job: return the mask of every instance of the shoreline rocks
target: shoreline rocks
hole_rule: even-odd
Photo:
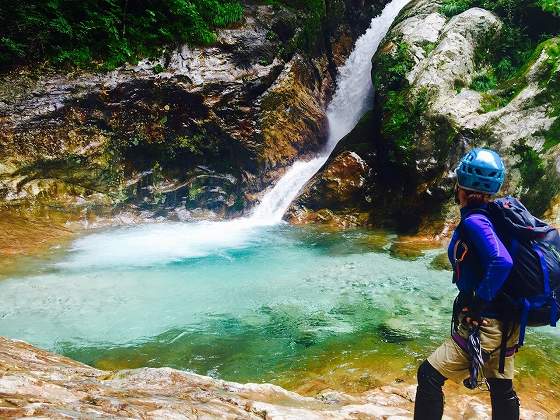
[[[288,418],[325,419],[398,419],[411,418],[415,389],[413,385],[399,384],[377,388],[360,395],[349,395],[333,390],[325,390],[315,397],[305,397],[272,384],[238,384],[169,368],[145,368],[111,372],[98,370],[58,355],[34,347],[24,342],[0,337],[0,417],[5,418],[39,417],[60,418],[74,417],[147,418],[169,418],[186,419],[205,418],[284,419]],[[459,398],[452,396],[448,400],[445,418],[489,418],[488,405],[476,396],[469,396]],[[544,413],[522,409],[522,419],[545,419]]]

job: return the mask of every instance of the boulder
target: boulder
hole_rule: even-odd
[[[413,0],[399,15],[374,57],[372,75],[375,91],[373,109],[348,136],[342,139],[327,163],[302,191],[294,206],[300,209],[307,203],[313,203],[313,207],[338,214],[368,213],[367,224],[395,227],[409,231],[416,231],[420,228],[435,232],[447,230],[445,220],[450,214],[454,180],[452,172],[461,157],[469,148],[486,146],[498,150],[504,157],[509,170],[503,193],[518,194],[534,213],[553,221],[559,219],[557,204],[560,196],[560,152],[559,139],[560,91],[559,38],[552,38],[540,44],[526,64],[512,78],[485,92],[474,91],[473,83],[484,69],[479,52],[499,38],[503,27],[501,19],[488,10],[473,7],[449,19],[440,12],[441,2]],[[349,202],[344,197],[333,203],[333,197],[316,188],[317,183],[340,156],[353,152],[361,156],[370,170],[361,187],[367,198]]]

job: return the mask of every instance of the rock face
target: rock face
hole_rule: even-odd
[[[300,224],[317,222],[337,226],[352,226],[358,224],[362,224],[367,221],[368,213],[362,214],[352,210],[368,199],[365,189],[366,180],[369,175],[369,167],[359,155],[354,152],[344,151],[336,156],[328,166],[316,176],[298,200],[299,206],[289,210],[288,216],[292,223]],[[303,206],[307,209],[314,208],[319,211],[311,212],[304,210]]]
[[[557,204],[560,191],[560,140],[558,128],[560,111],[560,69],[558,53],[560,39],[552,38],[538,46],[528,63],[509,80],[486,92],[474,91],[473,84],[485,69],[479,57],[501,34],[503,23],[496,15],[484,9],[472,8],[449,19],[440,12],[441,3],[422,0],[413,0],[401,13],[373,59],[372,77],[376,92],[372,111],[365,116],[355,130],[343,139],[321,172],[309,182],[288,213],[289,220],[314,220],[313,214],[326,209],[341,213],[369,214],[366,224],[395,226],[406,229],[417,229],[422,223],[433,219],[442,220],[454,186],[452,171],[465,151],[474,146],[487,146],[498,150],[505,158],[509,171],[507,183],[503,192],[519,195],[533,211],[554,221],[559,219]],[[347,205],[346,196],[322,198],[321,181],[337,164],[338,157],[349,152],[356,153],[371,170],[362,187],[362,198]]]
[[[156,61],[146,61],[105,74],[72,73],[63,74],[50,71],[25,69],[0,76],[0,199],[6,205],[45,205],[80,211],[85,208],[95,211],[110,210],[117,206],[132,206],[165,215],[181,209],[181,215],[209,210],[218,217],[238,215],[250,204],[255,194],[276,178],[281,170],[299,156],[318,150],[326,136],[325,106],[333,87],[336,65],[348,55],[353,42],[383,5],[385,1],[335,1],[328,1],[322,32],[305,51],[296,45],[303,20],[294,11],[285,7],[246,2],[244,20],[239,27],[221,30],[216,45],[206,48],[184,47]]]
[[[334,391],[324,391],[316,397],[305,397],[272,384],[241,384],[219,380],[168,368],[146,368],[113,372],[101,371],[71,360],[33,347],[23,342],[0,338],[0,418],[38,417],[45,418],[102,418],[191,419],[208,418],[241,419],[395,419],[412,418],[412,409],[414,397],[414,386],[387,386],[369,391],[359,396],[352,396]],[[487,405],[475,396],[448,399],[446,414],[452,418],[480,419],[489,418]],[[522,419],[545,419],[544,415],[534,411],[522,410]]]

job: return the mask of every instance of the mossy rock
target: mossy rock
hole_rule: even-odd
[[[446,271],[450,271],[452,270],[452,266],[449,260],[447,253],[443,252],[438,254],[432,259],[430,263],[430,267],[436,270]]]

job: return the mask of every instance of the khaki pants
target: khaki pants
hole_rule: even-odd
[[[507,357],[506,356],[504,374],[499,373],[500,344],[502,339],[503,323],[495,319],[486,319],[488,324],[480,328],[480,340],[483,351],[487,353],[492,353],[489,359],[484,366],[483,373],[486,378],[513,379],[514,373],[514,355]],[[470,361],[467,353],[450,337],[437,349],[428,357],[428,362],[445,377],[459,383],[469,376],[469,371]],[[515,325],[513,333],[507,343],[508,348],[514,347],[518,343],[519,333],[519,325]],[[460,322],[458,329],[459,336],[468,339],[468,328]]]

